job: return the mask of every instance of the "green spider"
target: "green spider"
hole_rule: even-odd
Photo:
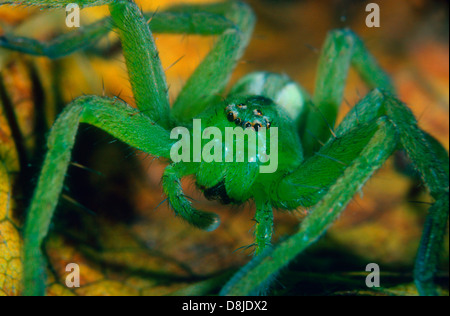
[[[23,0],[0,2],[4,4],[36,5],[51,8],[61,8],[70,3],[78,3],[80,7],[109,5],[111,17],[59,37],[49,43],[6,35],[0,38],[0,46],[30,54],[57,58],[94,44],[114,28],[119,34],[137,108],[133,108],[116,98],[85,96],[75,99],[57,119],[48,138],[48,151],[26,221],[24,233],[24,295],[41,295],[45,293],[45,260],[42,249],[62,188],[79,124],[86,123],[100,128],[123,142],[151,155],[171,160],[170,152],[176,141],[170,137],[172,128],[182,126],[191,131],[194,117],[202,119],[203,127],[214,126],[223,131],[227,127],[278,129],[279,158],[278,169],[273,173],[260,173],[259,166],[263,163],[172,162],[166,167],[162,180],[163,189],[175,214],[195,226],[208,231],[216,228],[220,222],[217,215],[194,209],[183,193],[179,179],[194,174],[198,185],[207,197],[238,205],[252,199],[256,205],[255,246],[256,257],[230,280],[220,293],[226,295],[245,295],[255,293],[267,284],[276,273],[320,237],[372,175],[398,149],[404,148],[436,202],[430,208],[416,262],[415,281],[420,294],[435,296],[434,277],[448,218],[448,155],[438,142],[419,128],[411,111],[397,99],[390,80],[355,34],[348,30],[330,31],[322,51],[314,96],[310,97],[300,86],[285,76],[261,72],[251,74],[238,81],[225,100],[221,98],[234,68],[250,41],[255,21],[252,10],[244,3],[229,2],[207,5],[189,5],[174,7],[156,14],[144,14],[132,0]],[[187,82],[173,105],[169,104],[166,80],[151,32],[218,35],[217,43]],[[346,76],[352,65],[373,90],[352,109],[339,126],[332,129],[328,122],[335,122],[342,99]],[[273,209],[294,210],[300,207],[311,209],[297,233],[275,247],[271,246],[273,223]]]

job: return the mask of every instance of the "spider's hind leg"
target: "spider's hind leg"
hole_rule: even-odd
[[[305,157],[311,157],[320,147],[320,143],[325,143],[331,135],[337,116],[339,108],[343,100],[344,91],[350,67],[354,68],[365,82],[371,89],[379,88],[387,91],[393,93],[394,89],[391,80],[384,70],[380,67],[375,59],[365,46],[363,42],[355,33],[348,29],[338,29],[329,32],[320,55],[318,69],[313,97],[307,112],[302,123],[302,129],[300,134],[305,153]]]

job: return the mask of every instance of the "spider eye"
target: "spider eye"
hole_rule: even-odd
[[[252,126],[253,125],[249,122],[247,122],[244,124],[244,128],[251,128]]]
[[[226,107],[226,112],[232,111],[235,105],[233,104],[231,104]]]
[[[241,109],[245,109],[248,107],[244,104],[238,104],[237,107]]]
[[[228,111],[227,118],[230,122],[234,122],[236,118],[236,116],[237,116],[235,112],[231,111],[229,113]]]
[[[261,123],[257,122],[259,123],[256,123],[253,125],[256,132],[258,132],[261,127],[262,127]]]
[[[236,120],[234,121],[236,125],[241,125],[242,121],[240,118],[236,118]]]

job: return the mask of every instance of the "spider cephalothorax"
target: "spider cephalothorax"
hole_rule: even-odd
[[[273,110],[269,108],[275,106],[272,100],[262,97],[256,97],[247,98],[246,102],[242,103],[231,103],[225,108],[225,112],[228,120],[243,128],[251,128],[257,132],[263,127],[269,130],[272,124],[270,118],[264,114],[266,110]]]

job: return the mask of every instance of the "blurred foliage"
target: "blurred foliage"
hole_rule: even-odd
[[[216,294],[232,272],[250,259],[250,252],[240,248],[252,243],[253,204],[230,208],[205,200],[190,179],[184,180],[187,195],[192,197],[200,208],[220,213],[223,223],[217,231],[210,233],[199,231],[176,219],[165,203],[160,184],[164,164],[113,140],[110,136],[86,126],[80,132],[65,190],[45,249],[50,262],[48,295],[197,295]],[[314,86],[318,53],[327,32],[335,28],[350,27],[363,38],[369,49],[392,76],[402,100],[412,107],[422,127],[448,147],[449,138],[448,49],[448,1],[378,1],[381,8],[381,29],[370,29],[365,26],[365,1],[272,1],[248,0],[259,18],[254,38],[244,58],[236,70],[232,81],[251,71],[262,70],[286,73],[312,91]],[[0,295],[20,295],[20,228],[42,159],[46,132],[62,108],[75,97],[82,94],[99,94],[116,95],[133,104],[132,95],[116,36],[113,32],[110,37],[85,52],[54,61],[43,58],[35,58],[0,50],[1,93],[0,144]],[[410,295],[417,293],[412,284],[412,269],[429,197],[420,184],[395,171],[392,159],[366,186],[363,197],[358,196],[324,238],[281,274],[272,294],[283,295]],[[157,34],[156,39],[168,80],[172,99],[213,44],[215,39],[195,36]],[[34,9],[0,7],[0,33],[11,32],[44,40],[69,30],[64,26],[64,13],[57,11],[44,12]],[[275,240],[281,239],[294,232],[305,213],[301,211],[292,214],[276,213]],[[363,83],[351,72],[341,116],[367,92]],[[382,290],[372,291],[365,287],[365,266],[371,262],[379,263],[382,273]],[[76,262],[81,266],[81,288],[68,290],[64,285],[67,263]],[[448,288],[448,238],[446,238],[445,252],[438,280],[445,292]],[[161,10],[169,4],[206,1],[139,1],[145,11]],[[89,23],[106,15],[106,7],[83,10],[81,23]],[[15,115],[15,128],[8,114],[8,107]]]

